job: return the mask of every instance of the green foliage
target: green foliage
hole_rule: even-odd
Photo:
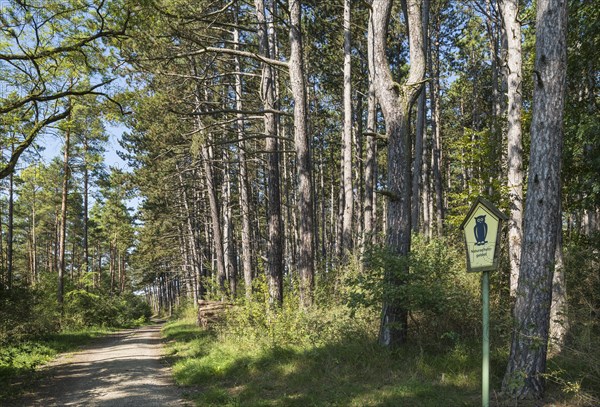
[[[264,346],[278,346],[283,343],[292,343],[302,346],[318,346],[327,342],[338,340],[347,336],[361,336],[368,331],[367,326],[372,326],[374,315],[367,312],[359,312],[360,318],[356,318],[344,307],[332,306],[332,303],[321,303],[313,308],[306,310],[299,309],[300,302],[298,293],[288,290],[286,300],[281,308],[274,307],[269,301],[268,288],[265,277],[258,277],[253,284],[253,297],[251,301],[243,301],[236,305],[228,314],[222,330],[233,334],[245,341],[253,342],[264,342]],[[326,314],[323,309],[330,309]]]
[[[408,309],[411,315],[412,329],[421,342],[454,344],[459,339],[471,339],[480,324],[479,274],[467,274],[464,265],[464,253],[445,240],[437,239],[427,242],[422,236],[414,235],[410,257],[404,258],[396,256],[381,248],[373,248],[367,252],[364,271],[357,270],[347,275],[346,288],[347,302],[354,311],[363,307],[380,307],[384,299],[397,301]],[[386,271],[396,275],[396,279],[401,285],[391,285],[385,281],[383,276]],[[410,271],[407,275],[404,271],[407,265]]]
[[[0,345],[18,341],[22,338],[33,333],[37,333],[38,330],[33,317],[38,299],[33,291],[20,288],[14,288],[11,290],[0,290]]]
[[[67,291],[65,295],[64,311],[62,317],[56,302],[54,287],[54,279],[45,278],[35,289],[14,287],[11,291],[5,290],[0,291],[0,345],[13,344],[51,334],[67,329],[72,330],[97,326],[112,327],[122,327],[147,322],[151,314],[151,309],[144,299],[133,294],[115,295],[111,296],[101,291],[90,291],[76,288]]]
[[[312,405],[365,406],[430,406],[471,404],[477,398],[479,361],[475,353],[465,348],[438,355],[429,355],[414,347],[392,352],[375,344],[375,327],[378,314],[360,310],[353,318],[349,318],[349,309],[341,305],[331,305],[304,313],[295,306],[294,310],[269,311],[271,330],[261,330],[256,323],[266,324],[267,317],[253,322],[245,318],[232,318],[218,330],[202,330],[195,326],[193,317],[168,323],[163,330],[168,343],[175,379],[180,385],[198,387],[203,391],[191,391],[197,404],[205,406],[303,406]],[[265,309],[261,298],[253,300],[259,304],[239,304],[234,313],[260,318],[256,309],[251,312],[243,308],[254,307]],[[298,299],[291,295],[286,301],[296,305]],[[284,329],[298,329],[284,334]],[[274,331],[278,342],[273,342]]]
[[[97,326],[117,327],[128,326],[140,322],[147,322],[151,315],[151,309],[144,299],[132,294],[126,295],[117,295],[113,296],[103,295],[81,289],[76,289],[68,292],[65,296],[65,315],[63,321],[64,325],[73,328]]]
[[[196,326],[196,313],[192,307],[179,310],[180,319],[168,323],[162,331],[168,340],[169,355],[176,381],[183,386],[190,387],[190,393],[198,405],[209,406],[296,406],[319,405],[360,406],[398,406],[475,405],[480,402],[480,323],[479,273],[465,273],[463,251],[444,240],[427,241],[415,235],[410,259],[398,259],[381,250],[370,250],[364,269],[355,257],[347,266],[330,272],[318,281],[317,297],[322,298],[313,309],[299,310],[294,281],[287,285],[283,308],[275,308],[270,305],[266,283],[263,277],[256,279],[252,301],[240,301],[228,314],[225,322],[212,330],[202,330]],[[570,349],[549,361],[549,399],[560,405],[596,405],[598,380],[598,330],[591,330],[579,340],[587,346],[578,345],[578,350]],[[393,351],[376,345],[381,299],[386,295],[398,295],[410,305],[412,334],[419,340]],[[492,318],[491,381],[493,390],[500,387],[508,355],[508,329],[505,319],[510,302],[502,303],[501,294],[492,293]],[[412,270],[404,282],[413,286],[394,290],[387,290],[383,281],[384,267],[400,267],[408,264]],[[597,253],[587,247],[588,257],[581,260],[587,264],[580,273],[590,274]],[[568,267],[578,267],[574,262],[582,257],[580,251],[573,251],[568,257]],[[587,277],[586,290],[598,289],[594,277]],[[493,280],[502,278],[494,274]]]
[[[600,336],[600,323],[597,318],[600,313],[600,276],[598,272],[600,265],[600,235],[589,237],[579,237],[566,246],[565,253],[565,270],[567,285],[570,327],[577,348],[591,351],[596,345],[592,339]]]
[[[11,290],[0,290],[0,346],[2,345],[20,342],[29,338],[57,332],[60,328],[59,321],[59,316],[54,298],[50,298],[46,291],[41,286],[35,289],[15,287]]]

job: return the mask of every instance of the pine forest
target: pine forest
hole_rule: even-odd
[[[493,238],[486,228],[464,228],[464,221],[475,202],[491,202],[502,215],[494,264],[489,276],[489,322],[491,405],[556,406],[600,406],[600,4],[594,0],[332,0],[323,2],[307,0],[0,0],[0,405],[29,405],[19,401],[35,384],[33,372],[60,353],[126,328],[160,323],[172,376],[191,406],[448,406],[481,404],[481,364],[483,272],[468,272],[466,241],[473,233],[479,246]]]

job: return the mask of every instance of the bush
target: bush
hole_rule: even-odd
[[[354,310],[366,307],[380,308],[384,300],[394,300],[404,305],[409,312],[410,318],[409,327],[411,332],[419,337],[419,342],[433,344],[448,343],[454,345],[458,340],[473,338],[480,330],[479,274],[466,272],[464,265],[464,254],[443,239],[434,239],[428,242],[422,236],[413,236],[411,254],[407,257],[399,257],[382,248],[372,248],[365,254],[365,265],[363,270],[352,270],[347,274],[345,283],[347,303]],[[391,285],[383,279],[386,271],[401,285]],[[405,274],[406,266],[410,271]]]
[[[133,294],[129,294],[115,295],[111,296],[81,289],[76,289],[68,292],[65,296],[65,316],[64,321],[66,326],[73,328],[96,326],[117,327],[128,326],[140,321],[144,322],[148,320],[151,315],[151,308],[143,299]]]
[[[10,290],[0,290],[0,344],[13,343],[17,343],[28,337],[35,336],[47,333],[54,333],[60,330],[59,315],[56,309],[56,305],[55,300],[46,295],[43,290],[30,288],[18,287],[14,287]]]
[[[289,345],[304,347],[309,347],[340,341],[348,337],[362,337],[373,334],[372,328],[375,316],[367,310],[360,310],[360,318],[355,318],[347,307],[341,304],[335,305],[333,301],[326,303],[317,303],[307,311],[299,307],[300,300],[297,292],[286,286],[285,301],[281,308],[273,307],[269,302],[268,288],[264,277],[260,277],[254,281],[254,288],[252,300],[248,301],[244,300],[236,304],[227,314],[225,321],[218,331],[221,335],[237,337],[241,341],[252,343],[259,342],[268,347],[277,347]]]

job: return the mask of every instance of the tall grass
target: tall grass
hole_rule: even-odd
[[[162,330],[168,341],[169,353],[176,381],[189,389],[189,396],[200,406],[416,406],[473,405],[478,398],[478,353],[465,346],[455,346],[443,353],[433,355],[415,343],[394,352],[379,346],[376,341],[378,313],[371,309],[358,309],[353,312],[344,304],[330,302],[327,307],[316,307],[308,311],[299,311],[297,297],[290,293],[283,308],[276,310],[271,309],[259,289],[253,302],[238,305],[229,315],[224,324],[208,331],[196,328],[194,311],[190,311],[180,319],[168,323]]]
[[[193,325],[179,322],[167,326],[164,333],[169,339],[179,335],[179,341],[171,346],[171,354],[175,361],[174,374],[178,383],[197,388],[198,392],[191,395],[200,406],[246,405],[295,406],[326,405],[355,406],[382,405],[417,405],[422,406],[461,405],[462,401],[476,398],[475,371],[471,368],[473,355],[460,351],[436,359],[413,348],[394,353],[381,349],[371,341],[350,337],[329,344],[313,345],[288,343],[277,346],[263,342],[252,343],[244,338],[198,331]]]
[[[418,238],[414,241],[412,258],[401,260],[390,258],[386,253],[374,251],[365,269],[356,259],[343,268],[321,275],[317,285],[316,305],[308,310],[300,310],[294,282],[288,284],[283,308],[274,309],[269,305],[267,288],[263,279],[257,279],[252,301],[238,303],[229,313],[223,323],[205,331],[197,327],[195,309],[189,308],[163,328],[176,381],[187,389],[189,398],[201,406],[473,406],[481,405],[481,319],[479,275],[465,273],[463,252],[442,241],[427,242]],[[506,270],[500,270],[493,278],[491,336],[491,371],[492,405],[545,406],[598,406],[600,353],[597,322],[577,314],[586,310],[579,306],[572,309],[572,332],[565,350],[548,361],[546,399],[528,402],[504,400],[499,392],[509,353],[510,337],[510,300],[505,286]],[[380,306],[383,295],[390,295],[382,285],[382,272],[398,261],[410,261],[412,275],[407,277],[407,287],[397,293],[411,308],[409,343],[399,349],[389,350],[377,344]],[[584,289],[594,291],[595,302],[598,284]],[[585,315],[595,315],[594,309]]]

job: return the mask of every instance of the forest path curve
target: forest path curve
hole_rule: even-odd
[[[191,405],[182,398],[181,393],[172,380],[170,370],[164,363],[162,342],[160,334],[161,325],[156,324],[139,328],[121,331],[100,339],[92,345],[80,351],[63,355],[43,368],[43,378],[36,385],[35,392],[22,398],[17,405],[24,406],[81,406],[108,407],[141,406],[145,407],[160,406],[186,406]]]

